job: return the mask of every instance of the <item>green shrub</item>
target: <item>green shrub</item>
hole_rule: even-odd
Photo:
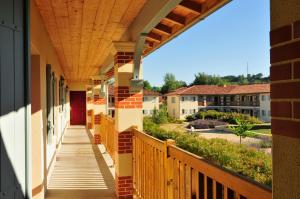
[[[163,124],[168,122],[168,117],[167,108],[165,107],[161,107],[158,111],[155,107],[153,111],[152,118],[153,122],[157,124]]]
[[[176,141],[176,145],[181,148],[195,154],[205,158],[210,161],[223,167],[236,172],[242,175],[247,176],[263,184],[267,185],[271,187],[272,181],[272,172],[271,157],[268,155],[255,149],[247,148],[246,146],[237,144],[231,143],[223,139],[205,139],[193,134],[189,134],[172,131],[166,131],[162,129],[149,118],[144,118],[144,130],[149,134],[161,140],[172,139]]]
[[[236,122],[237,118],[238,120],[247,122],[251,124],[262,124],[263,122],[257,118],[246,114],[237,113],[233,112],[228,113],[224,112],[220,112],[215,110],[209,110],[207,111],[199,111],[198,113],[188,116],[187,116],[186,120],[188,121],[192,121],[198,119],[203,119],[220,120],[226,122],[230,124],[237,124]]]

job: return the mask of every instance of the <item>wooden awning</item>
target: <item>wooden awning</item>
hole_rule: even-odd
[[[113,41],[137,41],[141,33],[147,33],[146,44],[142,49],[143,55],[147,55],[189,27],[229,1],[230,0],[35,0],[45,25],[64,71],[66,79],[73,81],[83,81],[89,79],[90,76],[99,74],[100,69],[106,66],[110,57],[112,57],[111,50]]]

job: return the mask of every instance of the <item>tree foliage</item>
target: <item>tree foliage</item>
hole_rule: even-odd
[[[181,87],[187,86],[186,82],[182,81],[180,81],[176,80],[175,75],[170,73],[166,73],[168,74],[165,74],[164,79],[164,83],[161,89],[161,93],[163,93],[164,94],[177,89]]]
[[[195,78],[193,82],[192,81],[192,85],[215,85],[234,84],[244,84],[263,83],[268,83],[269,81],[269,77],[263,77],[263,74],[261,73],[250,75],[249,73],[247,76],[241,75],[236,76],[232,75],[224,76],[223,77],[214,75],[208,75],[204,73],[199,73],[195,75]]]
[[[243,137],[244,138],[248,136],[249,135],[249,131],[252,129],[253,125],[248,122],[240,120],[237,119],[236,121],[237,125],[235,126],[229,126],[229,127],[233,132],[236,135],[240,137],[240,145]]]
[[[150,81],[144,80],[143,83],[144,84],[143,88],[147,90],[152,90],[152,87],[150,83],[148,82]]]

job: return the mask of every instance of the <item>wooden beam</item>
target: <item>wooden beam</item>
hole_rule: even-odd
[[[146,3],[139,14],[131,25],[129,29],[131,34],[131,40],[136,41],[139,37],[141,33],[148,33],[169,13],[183,0],[151,0],[146,2]]]
[[[172,28],[168,26],[161,23],[159,23],[154,29],[158,31],[163,34],[168,35],[168,36],[172,34]]]
[[[169,13],[165,18],[167,20],[173,23],[178,25],[183,26],[185,25],[185,18],[183,16],[176,14],[173,12]]]
[[[146,47],[150,48],[154,47],[154,42],[147,40],[146,41]]]
[[[155,42],[160,43],[162,40],[162,36],[153,32],[150,32],[147,36],[148,39]]]
[[[188,10],[196,14],[200,14],[202,11],[202,4],[200,4],[196,2],[188,0],[183,0],[179,5],[180,7],[184,7],[183,8]]]

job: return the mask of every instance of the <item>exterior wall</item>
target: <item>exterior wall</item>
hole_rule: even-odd
[[[270,110],[271,112],[270,107],[270,94],[260,94],[259,96],[260,106],[259,112],[260,110],[259,117],[260,119],[266,122],[270,122],[271,118],[270,113],[271,115]]]
[[[179,96],[167,96],[167,103],[168,115],[177,119],[180,119],[180,105]],[[172,102],[172,98],[176,99],[175,100],[175,103]]]
[[[86,84],[87,86],[88,82],[71,82],[69,83],[68,84],[69,90],[72,91],[85,91],[86,89]]]
[[[251,114],[256,117],[261,115],[261,108],[266,112],[265,116],[261,119],[266,122],[270,122],[270,102],[269,98],[270,94],[264,94],[266,99],[264,102],[261,102],[260,94],[255,94],[251,95],[244,95],[244,102],[240,102],[241,95],[230,95],[226,96],[222,95],[211,95],[207,96],[203,95],[170,96],[167,97],[167,102],[168,114],[178,119],[184,120],[187,116],[193,114],[195,109],[196,112],[201,109],[207,110],[210,109],[215,109],[219,111],[232,111],[239,112],[247,114]],[[175,103],[172,103],[172,97],[175,97],[176,99]],[[251,97],[254,98],[252,102],[249,101]],[[193,101],[192,97],[195,97],[195,101]],[[216,97],[218,97],[218,101],[215,100]],[[184,101],[182,101],[182,97],[184,97]],[[230,100],[233,96],[233,101]],[[173,110],[175,110],[175,115],[173,111]]]
[[[144,96],[143,99],[143,114],[146,115],[151,115],[151,113],[154,109],[155,107],[158,111],[159,107],[159,97],[157,96]]]
[[[32,178],[33,198],[43,198],[46,185],[47,185],[48,177],[51,171],[53,164],[55,161],[55,150],[59,147],[60,139],[63,134],[64,125],[69,121],[69,105],[68,96],[65,106],[67,112],[62,112],[61,108],[59,105],[59,87],[58,83],[60,78],[63,74],[60,64],[47,32],[44,26],[38,10],[34,2],[35,1],[30,1],[30,15],[31,23],[30,21],[31,41],[31,54],[34,55],[33,67],[37,70],[32,72],[32,84],[39,84],[39,86],[35,85],[34,90],[38,92],[32,92],[32,98],[39,102],[32,114],[32,149],[33,160],[32,158],[33,166],[32,171],[33,175]],[[57,80],[55,94],[56,92],[56,98],[54,101],[55,106],[54,107],[55,116],[54,121],[54,136],[52,144],[47,144],[47,123],[46,78],[46,64],[51,64],[52,71],[54,72]],[[60,120],[63,116],[64,120]],[[64,124],[61,123],[65,120]]]
[[[185,120],[186,116],[193,114],[197,112],[198,112],[198,96],[196,95],[189,95],[187,96],[181,96],[179,97],[180,103],[179,112],[180,110],[180,115],[179,119],[183,120],[184,118]],[[184,101],[183,99],[184,97]]]
[[[300,111],[300,66],[299,62],[300,54],[299,55],[300,47],[300,0],[294,0],[284,1],[278,0],[271,0],[271,30],[270,35],[271,47],[270,54],[271,68],[270,72],[271,84],[271,107],[273,143],[272,151],[273,169],[273,199],[293,199],[299,198],[300,192],[299,185],[300,168],[299,170],[300,160]]]

